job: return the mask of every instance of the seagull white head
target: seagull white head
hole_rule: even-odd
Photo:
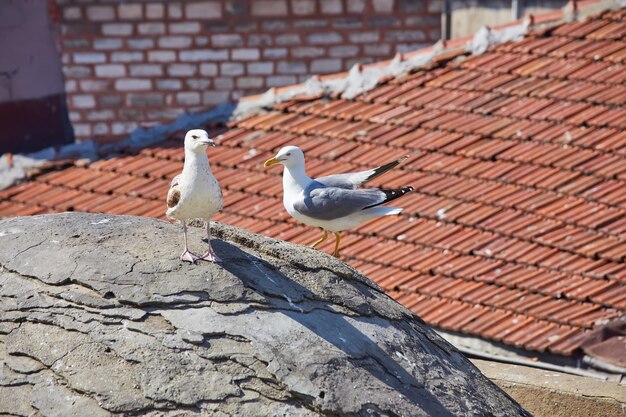
[[[204,152],[208,146],[216,146],[215,142],[209,138],[208,134],[205,130],[199,129],[194,129],[189,131],[188,131],[185,137],[185,148],[194,152]]]
[[[275,157],[268,160],[264,162],[264,167],[268,167],[275,164],[282,164],[288,168],[298,166],[304,166],[304,155],[302,151],[299,147],[295,146],[286,146],[279,150]]]

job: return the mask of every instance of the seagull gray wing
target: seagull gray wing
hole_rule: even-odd
[[[366,189],[354,190],[337,187],[327,187],[320,183],[314,183],[305,189],[300,199],[294,203],[294,209],[306,216],[321,220],[331,220],[348,216],[366,208],[375,206],[383,203],[388,200],[385,192],[377,189]]]
[[[365,182],[367,177],[371,173],[371,169],[370,171],[366,171],[354,173],[337,174],[316,178],[315,180],[326,186],[331,187],[336,187],[340,188],[353,190]]]
[[[329,187],[336,187],[353,190],[374,179],[382,175],[397,166],[403,161],[408,158],[408,154],[399,159],[373,169],[354,173],[336,174],[320,177],[314,180]]]

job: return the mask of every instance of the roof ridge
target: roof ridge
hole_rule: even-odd
[[[303,83],[278,88],[274,87],[259,95],[242,97],[233,112],[232,119],[240,119],[257,113],[266,108],[297,98],[308,99],[328,95],[338,96],[345,99],[351,99],[376,87],[380,81],[390,77],[396,77],[437,61],[437,57],[446,56],[447,60],[466,53],[479,55],[485,52],[489,47],[511,41],[517,41],[523,39],[529,28],[546,27],[553,27],[563,23],[581,20],[591,15],[598,14],[604,11],[617,9],[626,5],[626,0],[585,0],[579,1],[571,0],[566,6],[559,10],[533,15],[493,27],[483,26],[473,35],[448,41],[439,41],[432,46],[403,54],[397,53],[393,59],[366,64],[356,64],[348,71],[320,76],[314,75]]]
[[[367,64],[356,64],[347,72],[323,75],[314,75],[305,82],[301,84],[276,88],[271,88],[261,95],[243,97],[239,102],[233,114],[233,119],[240,119],[257,113],[263,109],[296,98],[309,98],[327,95],[337,96],[349,100],[376,87],[382,80],[396,77],[435,62],[437,57],[444,56],[450,59],[467,52],[480,54],[484,52],[489,46],[512,40],[521,39],[528,28],[530,20],[526,19],[519,24],[501,29],[491,29],[485,26],[479,30],[470,43],[464,47],[458,46],[450,47],[449,43],[441,41],[430,47],[403,54],[397,53],[393,59]]]

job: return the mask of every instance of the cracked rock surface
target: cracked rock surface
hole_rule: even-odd
[[[29,416],[317,416],[530,416],[521,407],[482,375],[466,358],[400,305],[385,295],[376,284],[341,262],[321,252],[214,223],[213,249],[225,261],[221,264],[184,264],[177,260],[183,244],[180,226],[152,219],[124,216],[67,213],[0,220],[0,415]],[[190,246],[198,252],[205,248],[203,229],[190,229]]]

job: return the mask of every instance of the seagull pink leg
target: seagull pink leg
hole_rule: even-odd
[[[210,220],[207,220],[207,235],[208,249],[206,253],[197,259],[202,260],[209,262],[217,263],[221,263],[222,261],[213,251],[211,244]]]
[[[187,235],[187,227],[185,221],[182,221],[184,238],[184,252],[181,254],[180,259],[182,261],[186,261],[191,263],[195,263],[198,258],[198,256],[192,253],[188,250]]]

